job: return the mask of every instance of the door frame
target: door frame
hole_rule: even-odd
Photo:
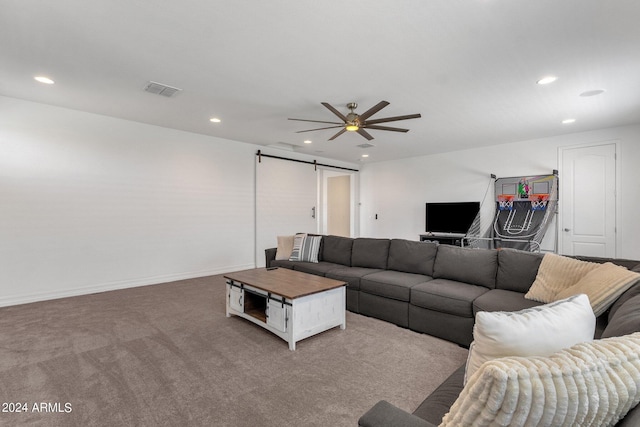
[[[357,237],[359,234],[359,213],[358,209],[359,205],[359,175],[358,171],[339,170],[330,168],[318,167],[319,172],[318,183],[319,187],[318,192],[319,220],[318,224],[320,234],[327,234],[327,186],[327,182],[328,178],[349,175],[350,177],[350,237]]]
[[[618,139],[562,146],[558,147],[558,151],[559,191],[559,197],[556,234],[558,246],[558,254],[564,254],[564,245],[561,233],[564,231],[563,203],[566,199],[564,197],[564,190],[563,185],[567,176],[563,176],[563,164],[565,151],[576,149],[594,147],[606,145],[615,145],[614,159],[615,169],[615,222],[614,226],[615,234],[615,248],[616,256],[622,252],[622,243],[618,236],[618,227],[621,222],[620,190],[621,178],[620,164],[619,160],[621,157],[621,144]]]

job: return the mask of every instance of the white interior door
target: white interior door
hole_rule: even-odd
[[[560,149],[561,168],[560,172],[561,176],[560,183],[561,188],[560,199],[560,234],[559,249],[561,254],[612,257],[616,257],[616,143],[610,143],[599,145]]]
[[[262,156],[261,161],[256,156],[256,267],[265,267],[264,249],[276,247],[278,235],[292,235],[299,232],[314,233],[318,232],[316,209],[318,198],[318,182],[317,173],[313,165]]]

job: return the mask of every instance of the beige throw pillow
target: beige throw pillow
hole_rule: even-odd
[[[579,294],[586,294],[589,298],[593,310],[596,316],[598,316],[606,311],[617,299],[623,293],[633,285],[636,281],[640,280],[640,274],[631,271],[623,267],[608,262],[601,265],[588,273],[573,285],[559,292],[555,298],[565,298],[572,295]]]
[[[588,273],[598,267],[600,264],[582,261],[554,254],[548,253],[544,255],[537,274],[536,279],[525,296],[528,299],[544,303],[552,302],[557,300],[557,294],[576,283]]]
[[[277,250],[275,258],[277,260],[287,260],[290,258],[293,248],[295,236],[291,235],[292,236],[277,236]]]

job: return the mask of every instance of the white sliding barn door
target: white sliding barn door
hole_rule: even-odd
[[[560,150],[561,165],[560,224],[560,253],[567,255],[581,255],[603,257],[616,257],[616,143],[600,145],[574,148],[565,148]]]
[[[265,267],[265,249],[276,247],[278,235],[292,235],[299,232],[318,233],[317,217],[318,185],[317,172],[312,164],[298,162],[261,156],[256,156],[256,267]]]

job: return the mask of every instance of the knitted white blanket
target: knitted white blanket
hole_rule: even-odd
[[[640,332],[630,335],[583,343],[561,351],[549,357],[517,357],[497,359],[487,362],[472,376],[449,412],[443,419],[441,427],[462,426],[582,426],[613,426],[640,401]]]

